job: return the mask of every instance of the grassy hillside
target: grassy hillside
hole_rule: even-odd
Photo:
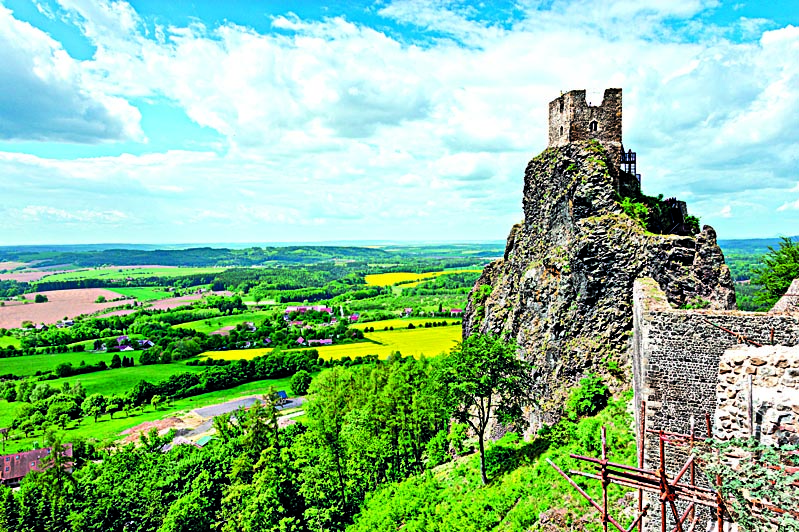
[[[204,320],[199,320],[180,324],[175,326],[177,328],[190,329],[207,334],[218,330],[223,327],[230,326],[234,326],[249,321],[257,324],[263,321],[270,312],[268,311],[257,311],[227,316],[221,316]]]
[[[223,390],[173,401],[169,406],[163,404],[157,411],[148,406],[143,412],[134,412],[129,416],[121,412],[116,414],[112,420],[109,414],[100,416],[96,423],[89,417],[81,423],[71,422],[64,433],[65,438],[71,441],[81,438],[96,440],[103,443],[109,443],[122,437],[121,432],[146,422],[151,422],[185,414],[195,409],[225,402],[244,397],[268,393],[272,390],[285,390],[291,397],[290,378],[282,378],[250,382],[227,390]],[[6,442],[6,452],[15,452],[31,449],[36,441],[41,444],[42,434],[38,433],[29,438],[23,438]],[[17,408],[23,403],[9,403],[0,399],[0,427],[8,426],[15,415]]]
[[[506,436],[487,450],[490,483],[485,486],[481,485],[478,455],[469,456],[401,482],[387,485],[370,496],[348,532],[371,532],[444,530],[470,532],[539,530],[539,519],[546,514],[551,530],[584,530],[596,532],[602,529],[598,522],[599,515],[545,460],[550,459],[563,470],[576,469],[591,471],[586,465],[570,458],[569,453],[598,456],[601,425],[607,426],[609,454],[613,461],[628,464],[635,464],[635,444],[631,427],[633,422],[626,408],[626,400],[616,400],[595,417],[582,419],[578,424],[567,424],[564,431],[530,442],[517,442]],[[624,506],[624,489],[610,485],[611,514],[617,517]],[[598,501],[601,493],[600,482],[581,479],[579,484]],[[619,519],[627,525],[631,519]]]

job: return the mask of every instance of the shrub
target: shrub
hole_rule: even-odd
[[[441,429],[427,444],[426,449],[428,460],[427,464],[428,468],[432,468],[447,462],[449,457],[447,451],[448,444],[447,439],[447,433]]]
[[[48,297],[46,295],[42,294],[36,294],[34,300],[35,303],[41,303],[46,302],[48,301]]]
[[[290,382],[291,391],[296,395],[305,395],[307,392],[312,380],[311,374],[305,370],[300,370],[293,375]]]
[[[609,392],[607,387],[602,381],[600,377],[594,374],[589,374],[588,376],[580,380],[580,386],[572,390],[566,404],[566,414],[569,419],[574,421],[580,417],[585,416],[593,415],[606,406],[609,398]]]
[[[623,210],[626,215],[635,220],[643,227],[647,228],[647,220],[649,216],[649,208],[643,203],[635,202],[629,197],[624,197],[621,204]]]

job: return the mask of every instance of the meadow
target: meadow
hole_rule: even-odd
[[[175,328],[192,329],[198,332],[209,334],[223,327],[235,325],[249,321],[253,322],[257,325],[259,321],[263,321],[264,318],[272,312],[269,311],[255,311],[228,316],[221,316],[213,318],[183,323],[174,326]]]
[[[196,409],[254,395],[258,395],[280,390],[286,391],[290,397],[294,396],[290,389],[290,377],[278,379],[270,379],[251,382],[226,390],[212,392],[197,396],[172,401],[168,407],[164,403],[157,411],[148,406],[144,411],[138,411],[129,416],[122,412],[115,414],[112,420],[108,414],[100,416],[96,424],[92,418],[86,418],[79,424],[71,422],[63,432],[66,440],[72,441],[79,438],[94,439],[107,444],[121,437],[121,433],[142,423],[151,422],[181,415]],[[39,433],[33,437],[10,440],[6,443],[6,453],[31,449],[35,441],[42,445],[42,435]],[[10,403],[0,399],[0,426],[9,426],[19,406],[25,403]]]
[[[37,371],[41,371],[45,372],[53,369],[58,365],[64,363],[70,363],[75,367],[79,366],[80,362],[84,360],[87,365],[94,364],[102,360],[110,365],[113,354],[105,353],[80,352],[72,353],[66,353],[31,355],[6,358],[0,359],[0,374],[12,374],[20,376],[25,376],[34,375]],[[121,353],[120,356],[123,355],[129,356],[129,353]]]
[[[209,267],[177,267],[151,266],[149,267],[115,267],[75,270],[46,276],[43,280],[49,282],[89,279],[122,280],[129,278],[154,277],[176,277],[195,274],[218,273],[222,272],[225,268]]]
[[[138,365],[138,354],[134,356],[137,365],[132,367],[101,371],[47,381],[52,386],[61,388],[66,381],[72,386],[79,380],[88,394],[99,393],[106,395],[124,394],[142,380],[153,382],[164,380],[174,374],[187,372],[192,373],[202,373],[207,368],[199,366],[187,366],[184,361],[165,364]]]
[[[365,275],[365,284],[372,286],[392,286],[400,284],[405,288],[413,287],[422,282],[442,275],[461,273],[478,273],[483,270],[469,269],[461,269],[457,270],[448,270],[433,272],[418,273],[410,272],[396,272]]]
[[[377,331],[365,334],[366,342],[318,347],[320,358],[329,360],[340,359],[348,356],[353,359],[360,356],[377,355],[381,360],[398,351],[405,356],[421,357],[419,356],[435,357],[442,353],[449,352],[461,338],[461,328],[459,324],[444,327],[407,329],[396,329],[392,331]],[[215,359],[225,359],[229,360],[248,359],[263,355],[272,350],[268,348],[220,351],[207,352],[200,355]]]
[[[113,288],[109,290],[123,296],[134,298],[140,302],[145,302],[159,300],[173,297],[173,292],[168,292],[162,287],[127,287],[125,288]]]
[[[13,336],[8,335],[0,337],[0,348],[4,348],[12,346],[16,348],[20,348],[21,343],[19,339]]]

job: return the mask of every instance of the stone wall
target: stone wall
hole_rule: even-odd
[[[717,387],[716,409],[714,419],[714,438],[722,440],[753,437],[766,445],[799,444],[799,347],[767,346],[763,347],[737,346],[726,351],[721,357]]]
[[[566,93],[549,103],[549,147],[564,146],[572,142],[585,141],[595,139],[602,143],[607,147],[617,147],[620,155],[622,140],[622,89],[605,89],[601,105],[589,105],[586,99],[586,90],[574,90]]]
[[[759,370],[763,385],[793,382],[792,362],[780,362],[785,351],[772,346],[796,346],[799,342],[799,314],[772,314],[717,310],[681,310],[673,308],[654,279],[637,279],[634,286],[632,363],[634,372],[636,427],[640,427],[641,402],[645,401],[645,423],[647,428],[688,434],[694,418],[696,436],[706,436],[705,414],[712,420],[735,416],[740,421],[740,390],[731,391],[740,384],[740,376],[744,376],[761,362],[758,358],[744,359],[738,365],[741,351],[734,347],[748,345],[747,339],[770,347],[776,354],[761,364],[775,370]],[[658,469],[657,436],[650,433],[647,437],[644,463],[646,468]],[[674,475],[688,458],[686,453],[667,445],[667,470]],[[659,530],[659,506],[652,500],[654,510],[645,524],[645,530]],[[729,391],[731,401],[719,402],[718,393],[726,395]],[[774,411],[780,413],[786,412],[784,404],[778,401]],[[725,413],[716,414],[717,402],[723,406]],[[724,371],[725,386],[721,389],[720,370]],[[762,391],[763,396],[776,393],[776,389]],[[776,369],[784,370],[777,379]],[[735,376],[726,381],[730,373]]]
[[[796,346],[799,342],[799,316],[791,314],[771,314],[735,311],[703,310],[680,310],[671,308],[656,282],[650,279],[638,279],[634,288],[634,329],[633,356],[635,399],[637,405],[646,399],[647,423],[650,428],[687,433],[692,414],[698,421],[703,420],[706,413],[713,417],[716,409],[716,392],[721,356],[729,349],[743,342],[741,338],[724,330],[732,331],[753,341],[766,345]]]

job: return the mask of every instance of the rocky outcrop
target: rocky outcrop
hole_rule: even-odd
[[[511,229],[504,257],[487,266],[472,290],[465,313],[463,333],[486,332],[513,337],[534,365],[535,393],[541,403],[531,414],[531,426],[557,418],[568,388],[589,371],[620,378],[607,380],[624,387],[622,369],[626,363],[632,327],[632,297],[634,279],[645,276],[654,278],[673,305],[706,305],[719,309],[735,308],[734,286],[713,229],[706,225],[697,237],[652,234],[625,214],[619,202],[619,193],[638,186],[634,177],[618,170],[603,146],[594,140],[549,148],[531,161],[526,169],[523,201],[524,221]]]
[[[770,311],[771,314],[784,313],[799,313],[799,278],[793,280],[786,292],[777,302]]]

